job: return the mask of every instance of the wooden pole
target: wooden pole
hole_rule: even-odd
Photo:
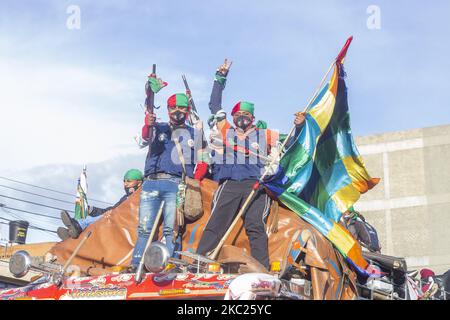
[[[237,215],[230,226],[227,231],[221,239],[219,243],[211,254],[210,258],[215,260],[217,257],[223,245],[235,226],[246,210],[252,199],[259,187],[259,184],[263,182],[264,178],[268,175],[269,169],[274,163],[285,147],[288,141],[291,137],[295,131],[296,126],[294,125],[289,132],[288,135],[280,148],[276,157],[274,157],[270,165],[266,169],[264,173],[256,183],[253,187],[251,192],[242,206],[239,211]],[[337,60],[334,60],[327,71],[325,75],[322,79],[313,96],[306,107],[303,112],[307,111],[317,97],[327,78],[329,74],[333,68]]]
[[[150,235],[143,252],[142,255],[138,268],[136,272],[135,279],[136,282],[140,282],[142,274],[142,271],[144,263],[145,254],[148,248],[152,242],[152,240],[156,232],[162,213],[164,207],[165,201],[162,201],[153,226]]]
[[[75,249],[71,256],[69,258],[64,265],[62,270],[61,273],[63,276],[72,261],[76,256],[84,244],[90,236],[92,232],[90,231],[89,231]]]

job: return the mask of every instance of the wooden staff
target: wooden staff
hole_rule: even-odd
[[[84,244],[90,236],[92,232],[90,231],[89,231],[78,245],[72,254],[66,262],[62,269],[61,274],[64,275],[67,269],[72,261],[76,256]]]
[[[141,258],[138,268],[136,272],[135,279],[136,282],[140,282],[142,274],[142,271],[144,263],[145,254],[148,248],[152,242],[152,240],[156,232],[163,209],[165,202],[166,201],[162,201],[153,226],[152,229],[149,239],[148,239]]]
[[[211,259],[216,259],[223,245],[235,226],[246,210],[256,192],[259,188],[260,183],[262,183],[265,177],[268,175],[269,171],[268,169],[273,165],[280,154],[295,131],[296,126],[294,125],[289,132],[286,138],[278,152],[277,156],[273,158],[270,166],[266,167],[264,174],[260,178],[254,185],[251,192],[240,209],[237,215],[230,226],[227,231],[221,239],[219,243],[210,256]],[[329,68],[315,92],[313,96],[304,110],[303,113],[307,111],[315,100],[319,94],[329,74],[335,65],[337,60],[336,58],[332,63]]]

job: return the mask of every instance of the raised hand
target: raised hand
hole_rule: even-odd
[[[305,119],[305,112],[298,112],[294,115],[296,116],[294,122],[295,126],[300,126],[304,123]]]
[[[232,61],[228,61],[228,59],[225,59],[224,63],[217,69],[218,72],[225,76],[227,75],[231,67],[232,63]]]
[[[156,114],[152,113],[150,113],[146,112],[145,115],[145,125],[148,126],[153,126],[155,124],[156,120]]]

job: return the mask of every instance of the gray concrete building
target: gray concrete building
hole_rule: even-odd
[[[374,177],[381,177],[381,182],[374,189],[365,194],[355,206],[366,218],[372,224],[377,228],[382,246],[382,253],[406,258],[410,269],[429,267],[437,273],[442,273],[450,268],[450,125],[441,126],[367,136],[357,138],[356,142],[370,174]]]

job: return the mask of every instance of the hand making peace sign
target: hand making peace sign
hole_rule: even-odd
[[[223,75],[226,76],[228,73],[231,67],[232,63],[232,61],[228,61],[227,57],[224,62],[217,70],[219,72]]]

